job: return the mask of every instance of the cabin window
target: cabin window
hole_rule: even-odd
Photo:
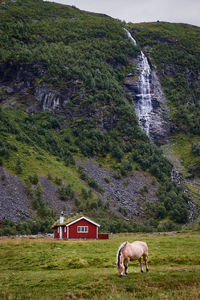
[[[78,226],[77,228],[77,232],[80,233],[88,233],[88,226]]]

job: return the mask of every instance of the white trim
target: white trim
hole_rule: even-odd
[[[77,220],[73,221],[66,225],[67,227],[83,219],[89,222],[98,227],[100,227],[100,225],[83,216],[83,217],[78,218]]]
[[[77,226],[77,233],[88,233],[88,226]]]
[[[58,227],[60,228],[60,239],[64,238],[63,237],[62,232],[62,226]]]
[[[96,228],[97,230],[96,239],[98,239],[98,227]]]

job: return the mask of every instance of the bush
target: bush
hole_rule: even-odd
[[[172,221],[170,220],[166,220],[168,221],[165,221],[159,224],[157,228],[157,231],[160,232],[166,232],[171,231],[180,230],[180,226],[176,224]]]
[[[157,148],[154,144],[150,143],[139,142],[136,146],[133,154],[132,157],[133,160],[139,163],[144,171],[149,169],[152,175],[159,179],[160,181],[164,181],[164,180],[167,176],[169,179],[171,172],[172,166],[168,160],[163,157],[161,150]]]
[[[196,144],[192,144],[191,152],[195,155],[198,156],[200,156],[200,143],[194,143]]]
[[[16,166],[16,172],[17,174],[21,174],[22,172],[21,160],[19,159],[17,159]]]
[[[39,219],[31,220],[27,221],[22,223],[16,224],[9,220],[5,220],[3,223],[2,227],[0,229],[0,235],[9,235],[24,234],[22,235],[29,234],[38,234],[39,232],[44,233],[49,233],[53,232],[52,225],[55,220],[55,217],[49,216],[51,217],[46,217],[46,218],[42,220],[38,218]]]
[[[150,209],[154,215],[156,217],[161,219],[167,216],[173,221],[179,223],[186,223],[188,220],[188,210],[189,212],[188,198],[186,194],[184,193],[184,189],[182,186],[178,186],[174,183],[167,182],[161,186],[158,192],[158,194],[159,202],[153,205]]]
[[[122,149],[121,149],[119,145],[116,145],[114,144],[111,151],[111,155],[112,157],[118,159],[116,160],[121,161],[122,157],[123,159],[124,153]]]
[[[80,178],[85,181],[89,178],[88,177],[83,167],[79,166],[78,171],[80,175]]]
[[[88,181],[89,186],[90,186],[98,191],[98,192],[103,193],[104,191],[104,189],[98,185],[98,184],[94,178],[90,177],[89,176]]]
[[[69,200],[74,198],[75,197],[75,193],[72,189],[71,185],[65,185],[61,186],[58,190],[59,198],[62,200]]]
[[[30,182],[31,183],[35,185],[37,185],[39,181],[38,175],[36,174],[32,175],[28,175],[30,176],[28,177]]]
[[[62,179],[56,176],[55,179],[55,184],[60,185],[61,185],[62,181]]]
[[[97,202],[93,201],[90,205],[90,208],[93,209],[97,209],[98,207],[98,206]]]
[[[108,176],[104,178],[104,180],[106,183],[110,183],[110,176]]]

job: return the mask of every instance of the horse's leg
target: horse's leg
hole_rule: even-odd
[[[125,261],[124,257],[121,257],[120,262],[120,268],[118,269],[120,273],[120,275],[118,276],[122,277],[124,273],[125,269]]]
[[[140,263],[141,272],[143,273],[143,267],[141,257],[138,259]]]
[[[148,257],[147,255],[143,255],[143,260],[144,258],[146,268],[146,272],[148,272],[149,271],[148,266],[148,261],[147,263]]]
[[[124,262],[125,271],[125,275],[128,275],[128,267],[129,259],[126,259]]]

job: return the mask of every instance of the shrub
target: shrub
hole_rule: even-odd
[[[4,181],[5,181],[6,177],[5,174],[2,174],[1,176],[1,180]]]
[[[99,192],[101,193],[104,192],[104,189],[98,185],[97,181],[93,178],[91,176],[90,178],[89,176],[88,181],[89,186],[90,186],[95,189]]]
[[[122,149],[121,149],[119,145],[114,144],[111,151],[111,155],[112,157],[118,159],[116,160],[121,161],[122,157],[123,159],[124,153]]]
[[[81,193],[83,199],[86,200],[89,198],[89,194],[85,188],[82,188]]]
[[[75,194],[73,190],[72,189],[71,185],[65,185],[61,186],[58,190],[59,198],[62,200],[69,200],[74,198]]]
[[[98,207],[98,206],[97,202],[93,201],[90,205],[90,208],[93,209],[97,209]]]
[[[104,180],[106,183],[110,183],[110,176],[108,176],[104,178]]]
[[[16,172],[17,174],[21,174],[22,172],[21,160],[18,158],[16,164]]]
[[[29,178],[28,176],[30,183],[31,183],[35,185],[37,185],[39,181],[38,175],[36,173],[33,175],[29,175]]]
[[[194,143],[196,144],[192,144],[191,152],[195,155],[198,156],[200,156],[200,143]]]
[[[103,203],[102,199],[100,198],[99,198],[97,203],[98,205],[98,207],[102,207]]]
[[[55,179],[55,184],[60,185],[61,185],[62,181],[62,179],[56,176]]]
[[[79,166],[78,171],[80,175],[80,178],[85,181],[89,178],[88,177],[83,167]]]

